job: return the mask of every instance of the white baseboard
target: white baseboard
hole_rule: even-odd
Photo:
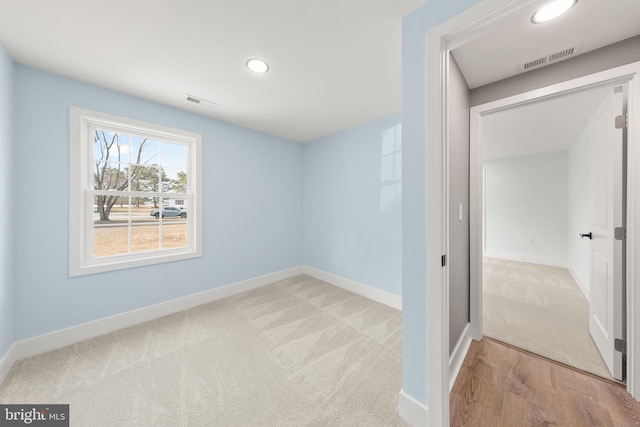
[[[428,427],[428,407],[415,400],[415,399],[405,393],[402,389],[399,395],[398,408],[400,417],[409,423],[414,427]]]
[[[550,258],[535,256],[524,254],[518,254],[505,252],[485,250],[484,252],[484,256],[503,259],[509,260],[526,262],[543,265],[567,268],[567,259],[562,259]]]
[[[348,279],[307,266],[303,266],[303,272],[310,276],[364,297],[402,311],[402,300],[401,296],[396,295]]]
[[[401,297],[328,273],[306,266],[301,266],[265,275],[153,305],[74,326],[16,342],[10,348],[0,360],[0,384],[13,365],[17,360],[46,352],[124,328],[171,314],[259,287],[300,274],[305,274],[365,297],[400,310],[402,306]]]
[[[584,295],[587,301],[590,302],[590,292],[588,287],[587,286],[574,269],[570,267],[569,270],[570,273]]]
[[[450,377],[450,385],[449,390],[451,391],[462,366],[463,362],[471,344],[472,339],[469,332],[471,324],[469,322],[464,329],[460,338],[455,347],[453,352],[450,357],[449,369]]]
[[[13,343],[5,353],[0,362],[0,384],[3,382],[14,363],[19,360],[17,348],[16,343]]]
[[[10,348],[0,360],[0,383],[3,381],[10,369],[17,360],[56,349],[140,323],[161,317],[250,290],[303,273],[303,267],[297,267],[280,271],[194,294],[150,306],[130,311],[56,331],[16,342]]]

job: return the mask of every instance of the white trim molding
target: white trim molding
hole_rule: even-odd
[[[0,384],[3,382],[12,367],[20,358],[18,352],[16,343],[13,343],[5,353],[4,356],[0,360]]]
[[[538,264],[547,266],[560,267],[567,268],[568,264],[566,259],[552,258],[513,253],[497,251],[485,250],[484,256],[503,259],[508,260],[525,262],[534,264]]]
[[[402,418],[413,426],[419,426],[424,427],[428,426],[428,407],[414,399],[414,398],[405,393],[402,389],[399,394],[398,407],[400,417]]]
[[[246,280],[153,305],[104,318],[15,342],[0,360],[0,383],[2,382],[15,362],[23,358],[53,350],[147,321],[155,319],[191,308],[263,286],[304,273],[301,266],[292,268]]]
[[[339,276],[306,266],[300,266],[253,278],[146,307],[134,310],[23,340],[14,343],[0,361],[0,384],[15,362],[23,358],[36,355],[121,329],[234,295],[301,274],[305,274],[309,276],[399,310],[402,308],[401,297]]]
[[[348,291],[399,310],[402,310],[402,297],[378,289],[349,279],[308,266],[302,266],[302,273],[336,286]]]
[[[451,391],[454,385],[458,375],[462,367],[463,363],[471,344],[472,340],[470,333],[470,323],[468,323],[464,329],[462,334],[450,357],[449,366],[449,372],[450,378],[449,391]]]
[[[627,161],[627,257],[627,338],[634,337],[632,340],[627,339],[627,390],[636,400],[640,400],[640,330],[638,326],[638,307],[640,307],[640,288],[638,268],[640,264],[640,184],[640,168],[640,84],[638,80],[640,76],[640,63],[636,63],[636,76],[629,84],[628,113],[630,124],[627,137],[628,146]]]

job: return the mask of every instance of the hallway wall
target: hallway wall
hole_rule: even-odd
[[[556,152],[543,154],[485,161],[485,255],[551,265],[566,266],[567,252],[568,184],[567,152]]]
[[[449,276],[449,353],[452,354],[470,320],[470,260],[469,197],[469,159],[470,151],[469,108],[469,89],[459,68],[452,55],[450,55],[449,94],[449,244],[448,252]]]
[[[513,77],[473,89],[470,93],[470,105],[475,106],[506,97],[595,73],[635,62],[640,61],[640,36],[636,36],[611,45],[541,68],[517,75]]]

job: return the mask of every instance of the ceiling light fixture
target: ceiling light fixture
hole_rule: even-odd
[[[548,3],[534,13],[531,19],[532,22],[536,24],[544,23],[552,20],[562,15],[570,10],[577,2],[577,0],[555,0],[549,3]]]
[[[266,61],[263,60],[258,58],[250,58],[246,63],[247,68],[251,71],[257,74],[262,74],[266,73],[269,69],[269,66]]]

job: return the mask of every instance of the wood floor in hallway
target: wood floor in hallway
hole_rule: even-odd
[[[602,426],[611,427],[640,426],[640,403],[634,401],[623,386],[565,366],[485,337],[482,341],[472,343],[450,396],[451,425],[455,427],[469,426],[488,427],[517,427],[540,426],[579,427]]]

